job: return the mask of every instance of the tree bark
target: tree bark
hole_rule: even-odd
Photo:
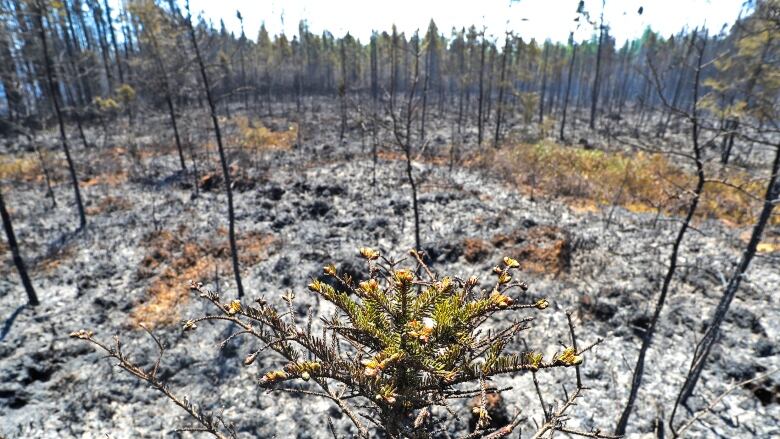
[[[573,32],[570,39],[572,43],[572,55],[569,62],[568,74],[566,90],[565,92],[562,113],[562,117],[559,136],[560,141],[564,141],[565,137],[565,129],[568,106],[572,82],[573,75],[573,71],[576,55],[577,45],[573,38]]]
[[[425,131],[426,125],[427,105],[430,76],[432,71],[432,63],[433,59],[432,52],[432,44],[429,40],[429,44],[427,48],[427,52],[424,84],[422,94],[422,106],[420,132],[420,144],[425,145]],[[430,39],[438,37],[435,35],[429,35]]]
[[[678,406],[686,404],[687,400],[692,394],[698,382],[712,348],[717,342],[721,325],[725,318],[731,303],[735,296],[756,252],[762,236],[780,196],[780,182],[777,175],[780,171],[780,144],[775,144],[775,156],[765,194],[763,206],[757,222],[752,231],[750,239],[739,263],[729,281],[719,303],[714,312],[709,325],[704,335],[694,349],[694,354],[689,371],[676,400],[669,422],[672,432],[676,433],[674,421]]]
[[[346,56],[346,45],[343,37],[340,42],[341,77],[341,82],[339,86],[340,107],[340,127],[339,140],[343,142],[345,135],[347,120],[347,98],[346,94],[347,88],[347,79]]]
[[[122,67],[122,62],[119,49],[118,48],[115,32],[113,25],[113,20],[111,16],[111,11],[108,0],[104,0],[104,3],[106,11],[107,23],[115,56],[115,60],[120,80],[121,83],[125,83],[124,73]]]
[[[596,65],[591,100],[591,108],[589,126],[591,130],[595,130],[595,121],[597,109],[599,92],[600,80],[601,58],[604,33],[603,15],[603,11],[605,0],[602,0],[602,9],[601,20],[599,28],[599,35],[596,59]]]
[[[549,53],[550,44],[545,43],[544,53],[543,57],[542,74],[542,81],[540,93],[539,106],[539,124],[543,125],[544,106],[547,84],[547,69]]]
[[[48,52],[48,45],[43,22],[43,13],[44,9],[41,0],[36,0],[35,9],[32,15],[38,29],[38,34],[41,41],[46,75],[52,101],[58,122],[61,142],[65,154],[79,217],[79,230],[85,228],[86,224],[86,218],[74,164],[69,149],[64,121],[58,98],[58,92],[53,77],[53,70]]]
[[[235,219],[230,175],[222,140],[222,137],[215,104],[210,89],[208,77],[205,66],[199,48],[194,28],[192,24],[189,4],[187,4],[187,23],[190,35],[204,87],[212,121],[214,128],[228,203],[229,237],[233,270],[237,288],[238,298],[243,297],[244,293],[241,279],[235,233]]]
[[[493,148],[498,148],[498,144],[500,139],[500,132],[502,119],[503,101],[505,89],[506,71],[507,58],[509,54],[510,44],[509,34],[507,34],[505,40],[505,44],[502,55],[501,71],[500,76],[499,90],[497,106],[496,125]]]
[[[483,109],[484,87],[484,71],[486,44],[485,36],[483,29],[482,36],[480,59],[479,82],[478,111],[478,140],[477,145],[478,147],[482,145],[483,135]]]
[[[2,191],[0,191],[0,212],[9,248],[11,251],[13,261],[16,267],[28,297],[28,303],[32,306],[36,306],[40,303],[28,274],[23,260],[20,254],[18,247],[10,216],[6,208],[3,197]]]
[[[406,161],[406,172],[412,191],[412,195],[415,231],[415,250],[421,251],[420,222],[419,205],[418,200],[416,183],[412,173],[412,160],[411,156],[412,152],[411,138],[412,134],[413,109],[413,104],[416,88],[419,78],[419,46],[415,47],[415,58],[413,82],[410,88],[407,104],[406,115],[407,116],[406,125],[405,145],[404,149]]]
[[[627,403],[616,426],[615,435],[620,436],[625,435],[628,421],[634,406],[643,378],[646,353],[650,346],[673,278],[678,264],[678,254],[684,237],[696,212],[705,182],[705,177],[699,142],[699,123],[697,111],[700,78],[706,41],[705,37],[699,50],[698,60],[693,87],[692,132],[692,140],[697,179],[693,197],[689,206],[687,214],[677,234],[669,260],[669,264],[656,305],[653,316],[647,329],[644,334],[632,379],[632,383]],[[669,111],[676,111],[672,106]]]
[[[98,42],[100,47],[102,59],[107,81],[108,90],[109,94],[114,88],[113,84],[114,80],[112,71],[110,67],[109,55],[109,51],[105,36],[105,32],[103,28],[102,11],[98,2],[94,1],[95,2],[89,2],[91,8],[97,34]]]
[[[686,69],[685,66],[693,48],[693,45],[696,38],[697,30],[695,30],[692,34],[685,54],[681,61],[682,61],[678,78],[675,88],[671,103],[672,107],[676,107],[682,90],[682,85],[685,78]],[[665,120],[656,136],[657,137],[663,137],[665,134],[672,117],[673,110],[669,108]]]

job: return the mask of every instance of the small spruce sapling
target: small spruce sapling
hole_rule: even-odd
[[[528,286],[515,278],[520,263],[508,257],[493,269],[495,280],[483,289],[478,278],[438,277],[424,264],[422,253],[411,251],[415,267],[401,267],[402,261],[387,259],[374,250],[364,247],[358,251],[367,264],[368,279],[358,283],[332,265],[324,266],[324,275],[334,282],[314,280],[308,285],[309,291],[336,306],[333,315],[321,319],[321,328],[313,331],[314,321],[311,311],[306,321],[298,321],[293,310],[294,293],[283,295],[288,309],[279,310],[261,298],[250,304],[235,300],[224,302],[217,293],[204,289],[201,283],[192,283],[191,290],[217,308],[218,312],[184,322],[183,330],[194,331],[202,321],[227,321],[237,326],[237,332],[224,341],[243,335],[257,338],[262,346],[245,357],[244,366],[251,366],[260,354],[271,349],[285,362],[280,368],[260,373],[258,383],[262,388],[323,397],[334,402],[356,427],[358,437],[369,438],[380,432],[391,438],[430,438],[454,415],[449,403],[456,399],[476,397],[483,402],[472,409],[477,420],[476,430],[466,437],[506,437],[521,423],[519,413],[506,425],[492,428],[485,404],[487,395],[505,391],[489,384],[490,377],[525,372],[537,373],[547,369],[573,367],[579,369],[584,353],[596,344],[578,351],[575,340],[548,359],[536,351],[510,353],[504,352],[513,337],[530,327],[531,317],[511,317],[513,323],[502,329],[487,330],[485,323],[494,315],[522,310],[540,312],[550,306],[546,298],[526,299]],[[132,363],[125,355],[117,338],[113,347],[94,339],[92,332],[81,330],[70,335],[90,342],[119,361],[119,366],[163,393],[186,411],[199,425],[193,428],[221,438],[237,437],[232,424],[197,409],[185,398],[178,398],[157,376],[164,346],[153,336],[161,354],[150,371]],[[584,388],[578,378],[576,390],[554,411],[547,412],[535,438],[558,431],[595,438],[609,438],[598,430],[584,431],[566,428],[566,412]]]

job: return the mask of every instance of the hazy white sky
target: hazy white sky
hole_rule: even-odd
[[[217,26],[222,18],[228,29],[239,34],[240,28],[235,11],[240,10],[244,18],[244,27],[248,37],[254,39],[262,21],[272,35],[283,31],[289,36],[296,34],[299,20],[306,19],[312,32],[319,33],[326,29],[339,37],[348,31],[365,42],[373,30],[389,30],[393,24],[408,35],[418,29],[424,33],[430,19],[434,19],[440,31],[448,35],[452,27],[486,26],[488,34],[501,37],[507,29],[526,38],[534,37],[538,40],[549,38],[555,41],[565,41],[575,26],[574,20],[578,0],[523,0],[512,2],[508,0],[449,1],[445,0],[223,0],[190,0],[193,14],[200,13]],[[685,26],[692,28],[706,23],[713,33],[717,33],[723,25],[733,23],[742,9],[744,0],[607,0],[604,14],[613,34],[620,42],[640,35],[647,25],[667,36],[677,32]],[[586,0],[585,5],[592,18],[598,18],[601,11],[601,0]],[[592,27],[582,25],[576,35],[580,39],[586,39],[593,31]],[[643,15],[636,13],[642,5]]]

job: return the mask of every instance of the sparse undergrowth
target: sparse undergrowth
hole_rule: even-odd
[[[474,163],[495,170],[533,196],[545,196],[562,197],[579,206],[593,209],[615,203],[635,212],[679,214],[684,210],[685,203],[679,193],[694,187],[695,175],[678,167],[662,154],[609,152],[562,146],[551,142],[541,142],[533,145],[525,144],[508,145],[501,149],[492,151],[474,159]],[[697,217],[721,219],[729,225],[744,226],[753,224],[766,183],[742,171],[730,169],[709,170],[707,174],[720,176],[706,181]],[[780,224],[780,215],[772,219],[772,224]]]
[[[613,152],[565,146],[546,140],[532,144],[506,144],[501,149],[483,151],[464,158],[463,164],[492,170],[519,186],[520,190],[533,197],[547,197],[560,198],[579,211],[597,211],[612,204],[620,205],[631,211],[680,215],[685,205],[680,194],[694,186],[696,176],[672,163],[666,155],[640,152]],[[696,218],[721,219],[726,225],[741,227],[752,225],[765,187],[765,181],[743,170],[718,167],[707,172],[714,176],[705,183],[702,199]],[[449,156],[415,156],[415,160],[438,165],[449,163]],[[384,160],[400,160],[404,157],[399,153],[380,151],[379,157]],[[764,244],[761,251],[770,252],[778,250],[778,245]],[[776,215],[771,220],[772,225],[780,225],[780,216]]]
[[[10,179],[12,178],[25,181],[35,180],[41,176],[41,172],[38,159],[30,152],[19,157],[5,156],[0,156],[0,180]]]
[[[547,359],[537,351],[506,353],[506,348],[513,338],[530,327],[532,317],[518,315],[517,311],[541,312],[550,306],[546,298],[532,298],[525,283],[514,279],[522,263],[507,257],[492,270],[496,280],[483,289],[478,278],[438,277],[425,264],[421,253],[410,251],[414,267],[401,267],[405,260],[388,259],[365,247],[359,253],[366,260],[368,279],[357,284],[333,265],[324,267],[324,280],[313,280],[307,289],[336,307],[332,315],[316,321],[311,309],[305,320],[297,319],[293,307],[295,296],[291,291],[282,297],[288,309],[277,309],[261,296],[253,305],[236,300],[228,301],[194,282],[190,288],[219,312],[183,322],[184,331],[196,331],[202,321],[227,321],[238,329],[223,344],[240,335],[256,339],[262,346],[245,357],[244,364],[250,367],[259,356],[274,351],[284,364],[278,369],[261,372],[257,385],[266,389],[323,397],[333,402],[352,422],[359,437],[368,438],[380,433],[392,438],[428,438],[443,430],[454,414],[451,401],[474,397],[475,430],[464,437],[508,437],[522,421],[519,412],[504,425],[492,425],[489,412],[498,394],[511,389],[491,386],[491,377],[528,372],[537,383],[537,374],[547,369],[575,367],[577,380],[566,400],[552,408],[545,407],[545,417],[534,438],[557,431],[594,438],[611,437],[598,430],[583,431],[567,427],[567,412],[583,393],[579,369],[584,354],[599,342],[579,349],[570,317],[571,343]],[[152,334],[161,354],[151,367],[135,364],[127,357],[117,336],[112,346],[93,338],[92,331],[80,330],[70,336],[86,340],[119,361],[118,366],[160,391],[185,411],[199,424],[185,430],[207,432],[218,438],[238,437],[232,421],[202,411],[185,397],[179,397],[158,378],[164,346]],[[500,314],[508,315],[511,324],[499,330],[487,327],[486,322]],[[337,435],[329,418],[330,430]]]
[[[190,232],[185,226],[175,230],[162,230],[150,233],[143,242],[146,252],[136,273],[138,279],[154,277],[148,290],[148,299],[134,308],[130,317],[133,324],[141,324],[149,328],[179,322],[179,306],[188,301],[185,285],[192,279],[204,279],[219,273],[228,273],[230,252],[224,238],[228,231],[221,228],[217,230],[218,240],[196,240],[188,239]],[[255,232],[249,232],[239,236],[238,241],[241,246],[240,261],[244,266],[254,266],[275,249],[276,240],[272,235]]]
[[[238,134],[237,143],[244,149],[250,151],[288,150],[292,148],[298,136],[297,127],[294,123],[287,125],[286,129],[275,130],[268,127],[258,120],[253,120],[244,116],[239,116],[235,118],[235,124],[238,130]]]

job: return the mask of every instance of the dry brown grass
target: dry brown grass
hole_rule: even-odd
[[[772,242],[763,242],[759,243],[757,247],[757,251],[761,253],[769,253],[780,252],[780,240],[775,240]]]
[[[216,240],[202,240],[191,237],[187,227],[181,227],[175,231],[167,230],[152,233],[146,237],[143,244],[146,248],[146,253],[137,271],[137,278],[142,279],[152,278],[147,300],[135,307],[131,314],[131,319],[134,324],[143,324],[149,327],[179,323],[179,306],[188,302],[188,285],[190,281],[209,280],[218,272],[223,275],[231,272],[230,254],[226,230],[218,229]],[[237,242],[241,266],[245,269],[262,261],[277,247],[277,241],[273,236],[257,232],[250,232],[238,237]]]
[[[42,175],[42,171],[40,167],[38,157],[33,153],[27,153],[20,156],[0,156],[0,180],[4,180],[9,179],[23,181],[31,181],[36,180]]]
[[[524,144],[507,146],[497,151],[492,150],[476,159],[473,163],[497,171],[521,190],[532,195],[562,198],[579,211],[594,211],[605,205],[615,203],[635,212],[660,212],[679,215],[687,207],[686,194],[695,186],[695,175],[676,166],[663,155],[640,152],[635,154],[615,153],[566,147],[551,143],[540,143],[533,145]],[[758,211],[766,180],[753,178],[745,172],[736,170],[707,169],[708,179],[726,181],[729,185],[709,181],[705,186],[698,212],[699,218],[717,218],[730,225],[743,226],[752,224]],[[771,223],[780,225],[780,217],[775,216]]]
[[[771,253],[780,252],[780,228],[776,228],[773,230],[769,230],[764,233],[762,241],[758,245],[756,250],[760,253]],[[745,244],[749,241],[752,230],[746,230],[740,234],[740,238]]]
[[[250,151],[290,150],[297,140],[298,129],[296,123],[288,124],[286,130],[273,130],[263,125],[262,121],[256,120],[251,120],[245,116],[236,116],[234,121],[238,130],[238,136],[237,143],[242,149]]]

